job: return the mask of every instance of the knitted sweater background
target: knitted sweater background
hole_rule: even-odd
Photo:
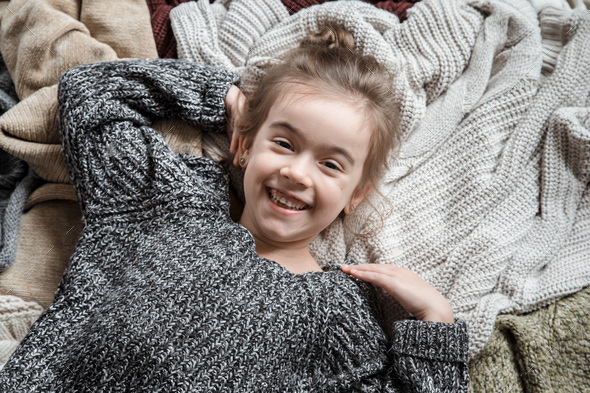
[[[534,310],[590,284],[590,135],[589,113],[590,75],[590,13],[551,9],[538,15],[526,0],[504,1],[423,0],[408,10],[407,20],[401,24],[394,15],[360,1],[328,2],[301,10],[290,17],[273,12],[280,1],[264,0],[274,5],[266,11],[244,0],[234,0],[222,15],[219,4],[187,3],[174,8],[170,15],[181,58],[230,67],[242,76],[244,93],[251,93],[268,68],[310,32],[317,31],[327,20],[340,23],[353,34],[357,50],[374,56],[396,74],[396,81],[390,88],[402,104],[400,123],[405,133],[399,156],[392,164],[379,189],[386,198],[373,197],[370,201],[377,211],[364,202],[355,213],[330,225],[312,245],[315,258],[324,265],[350,257],[360,262],[387,263],[410,268],[436,287],[451,303],[457,315],[466,320],[470,331],[470,355],[475,355],[486,343],[499,313],[511,312],[520,313]],[[560,43],[544,48],[541,27],[549,25]],[[253,43],[228,52],[220,43],[235,41]],[[553,66],[542,70],[543,61],[554,56]],[[239,38],[233,26],[241,26]],[[364,237],[353,234],[374,233]]]
[[[406,18],[406,14],[407,10],[420,0],[412,0],[408,1],[398,0],[387,0],[383,1],[373,0],[362,0],[368,3],[372,4],[377,7],[393,13],[399,17],[400,21],[404,21]],[[310,6],[323,3],[327,1],[334,1],[332,0],[282,0],[282,2],[288,10],[290,15],[294,14],[299,11]]]
[[[190,1],[188,0],[146,0],[150,14],[151,24],[159,58],[177,58],[176,43],[170,24],[169,13],[171,9],[183,2]]]
[[[161,392],[272,391],[467,391],[467,329],[461,320],[453,324],[400,321],[393,325],[393,341],[387,340],[373,286],[346,275],[338,269],[294,275],[276,262],[257,256],[251,234],[229,218],[228,178],[220,164],[202,157],[174,153],[150,124],[155,118],[177,116],[209,132],[225,132],[225,94],[238,75],[225,70],[177,60],[161,59],[83,65],[66,72],[59,82],[60,130],[69,171],[83,211],[84,228],[52,305],[41,315],[0,373],[2,392],[140,391]]]
[[[21,214],[27,198],[33,190],[39,183],[36,179],[33,171],[29,171],[28,166],[24,161],[12,155],[0,148],[0,272],[12,264],[16,256],[18,232]],[[0,53],[0,117],[18,102],[14,84]],[[0,347],[0,359],[3,351]]]

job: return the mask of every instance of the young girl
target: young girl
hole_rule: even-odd
[[[343,265],[341,269],[322,271],[309,252],[310,241],[342,212],[352,214],[382,173],[396,124],[389,114],[386,72],[374,59],[363,57],[337,43],[317,45],[312,38],[271,70],[243,111],[237,75],[222,69],[170,59],[123,61],[80,66],[65,73],[59,84],[60,120],[64,152],[83,212],[84,230],[52,304],[37,321],[0,374],[2,392],[145,391],[155,392],[310,391],[467,391],[467,334],[464,322],[454,322],[452,310],[441,294],[410,271],[382,265]],[[232,134],[236,163],[244,169],[245,207],[239,224],[230,220],[227,173],[220,164],[205,158],[172,152],[158,133],[148,126],[157,118],[177,116],[210,132],[225,132],[226,101],[240,128]],[[395,322],[393,327],[384,327],[372,282],[382,287],[418,319]],[[392,340],[384,333],[392,329]]]

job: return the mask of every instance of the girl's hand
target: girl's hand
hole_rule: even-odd
[[[233,165],[239,167],[239,161],[238,146],[240,137],[239,132],[234,132],[238,127],[240,117],[245,109],[246,97],[238,87],[233,84],[228,91],[225,101],[226,106],[229,116],[229,120],[227,126],[227,133],[230,140],[230,153],[234,154]]]
[[[362,264],[358,265],[341,265],[342,271],[362,280],[372,283],[381,287],[391,295],[400,303],[403,308],[419,320],[426,321],[452,323],[454,322],[454,316],[453,311],[449,303],[438,290],[424,280],[418,275],[407,269],[385,264]]]

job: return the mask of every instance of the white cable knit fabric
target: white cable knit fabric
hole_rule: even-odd
[[[322,264],[339,263],[349,256],[361,262],[387,263],[408,267],[436,286],[451,302],[457,316],[466,320],[470,329],[470,356],[476,355],[488,339],[498,313],[531,311],[590,284],[590,123],[589,116],[590,72],[590,14],[547,7],[538,15],[527,0],[484,1],[424,0],[408,10],[408,19],[401,25],[395,15],[361,2],[331,2],[313,6],[290,16],[280,12],[280,0],[259,2],[233,0],[220,20],[209,16],[218,5],[203,1],[180,4],[170,15],[182,58],[225,66],[242,74],[244,93],[250,93],[267,68],[309,32],[316,30],[326,21],[337,21],[353,33],[358,50],[376,57],[399,76],[391,91],[403,102],[401,121],[405,134],[399,157],[392,164],[379,189],[386,198],[370,198],[378,213],[365,202],[355,214],[328,227],[312,245],[314,255]],[[555,62],[542,69],[544,53],[539,21],[561,31],[562,44]],[[367,238],[355,233],[377,232]]]

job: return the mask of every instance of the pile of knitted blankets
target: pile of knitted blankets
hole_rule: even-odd
[[[313,255],[325,266],[351,257],[360,262],[388,263],[410,268],[437,287],[451,301],[457,316],[466,320],[470,329],[470,355],[475,358],[502,347],[498,340],[517,325],[510,317],[540,309],[549,314],[547,306],[590,285],[590,100],[590,13],[546,7],[538,14],[527,0],[423,0],[407,10],[407,19],[403,23],[393,14],[362,1],[329,2],[300,9],[292,15],[280,0],[197,1],[179,4],[169,14],[179,57],[229,68],[241,74],[243,91],[250,93],[267,69],[304,36],[328,21],[338,22],[354,34],[356,49],[376,57],[396,75],[396,83],[390,87],[402,103],[400,122],[406,133],[399,154],[391,158],[390,168],[376,194],[353,215],[331,225],[313,244]],[[0,120],[0,146],[22,158],[47,182],[68,182],[56,138],[55,108],[45,102],[55,102],[55,84],[60,74],[75,64],[129,57],[157,57],[156,48],[140,27],[149,24],[149,16],[134,24],[101,23],[105,10],[97,6],[79,9],[71,5],[61,8],[81,21],[66,18],[52,34],[39,34],[33,11],[19,29],[37,32],[19,43],[24,47],[37,45],[36,52],[5,58],[21,99],[28,97]],[[45,44],[60,62],[44,63],[47,79],[40,79],[41,67],[28,75],[12,72],[37,52],[49,56]],[[183,151],[201,148],[176,133],[183,127],[175,122],[159,125],[169,140]],[[27,15],[22,9],[44,1],[11,1],[13,15]],[[140,1],[128,1],[118,16],[130,15]],[[80,228],[69,222],[63,224],[63,236],[78,233]],[[15,52],[18,46],[0,41],[3,55]],[[2,37],[19,28],[16,22],[6,26],[2,20]],[[0,274],[0,289],[26,297],[4,282]],[[52,248],[44,247],[45,259],[53,258],[60,247]],[[71,35],[56,39],[64,25],[71,26]],[[36,143],[51,147],[41,160]],[[26,270],[29,280],[44,264]],[[29,123],[23,125],[23,113],[30,113]],[[135,37],[136,46],[121,37]],[[527,367],[521,374],[536,375]],[[590,353],[587,340],[582,353]],[[512,313],[500,321],[498,314]],[[228,141],[216,141],[226,149]],[[577,299],[588,300],[584,292]],[[65,252],[73,248],[73,238]],[[530,366],[537,371],[540,362]]]
[[[449,298],[458,316],[467,320],[471,330],[471,355],[475,355],[488,340],[498,313],[530,311],[590,284],[590,125],[589,112],[590,76],[585,65],[590,64],[590,17],[581,13],[564,13],[548,7],[538,16],[528,2],[425,0],[408,10],[408,19],[402,25],[394,15],[361,2],[326,3],[299,11],[291,17],[262,2],[255,11],[243,7],[244,2],[232,2],[228,9],[219,4],[192,2],[179,5],[170,14],[180,57],[234,69],[243,76],[243,89],[249,94],[266,70],[307,33],[330,21],[337,21],[353,33],[357,49],[376,57],[397,75],[391,90],[403,102],[400,122],[406,134],[399,155],[393,162],[379,190],[385,198],[376,196],[361,212],[331,226],[314,244],[314,255],[325,264],[351,257],[361,262],[387,263],[407,267],[421,274]],[[543,42],[538,20],[545,29],[558,29],[561,40],[550,50],[559,52],[557,63],[543,75]]]

